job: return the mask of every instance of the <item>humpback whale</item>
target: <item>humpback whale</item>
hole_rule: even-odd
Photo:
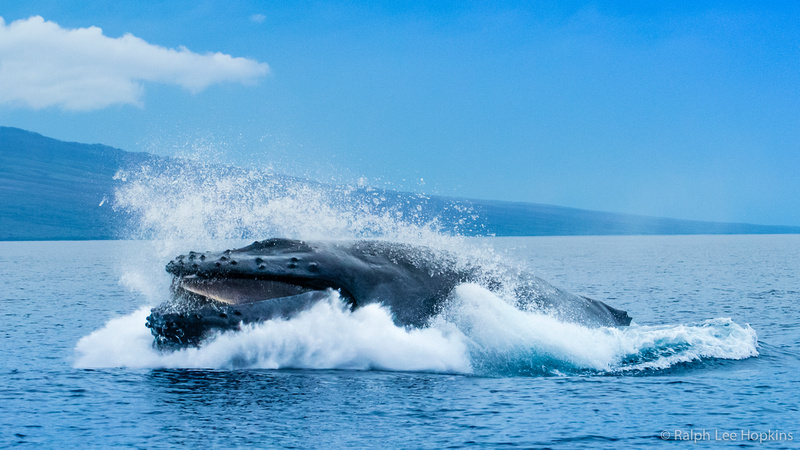
[[[212,332],[237,329],[240,325],[277,318],[288,318],[327,297],[333,289],[354,309],[372,303],[380,303],[390,308],[395,324],[402,326],[424,327],[431,317],[442,310],[454,288],[461,283],[478,283],[493,291],[508,292],[509,287],[519,309],[548,312],[561,319],[591,326],[628,326],[631,320],[627,313],[595,300],[565,292],[530,274],[514,274],[512,283],[490,270],[460,262],[452,254],[414,245],[375,240],[315,242],[274,238],[256,242],[245,247],[217,252],[191,252],[177,257],[166,265],[166,271],[173,276],[170,300],[152,309],[146,324],[155,338],[155,346],[162,347],[197,345]]]

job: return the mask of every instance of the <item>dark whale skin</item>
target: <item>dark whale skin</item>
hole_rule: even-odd
[[[179,256],[167,264],[166,269],[173,277],[172,289],[174,300],[153,308],[146,321],[159,347],[198,345],[210,332],[237,329],[240,325],[279,317],[288,318],[328,296],[326,290],[338,290],[345,301],[355,308],[372,303],[382,303],[391,309],[394,321],[399,326],[423,327],[443,306],[456,286],[466,282],[480,283],[491,290],[499,289],[502,284],[495,276],[477,267],[464,267],[450,254],[407,244],[373,240],[308,242],[296,240],[273,238],[222,252],[193,252]],[[628,326],[632,320],[625,311],[618,310],[601,302],[565,292],[532,275],[522,273],[514,283],[518,308],[548,311],[563,319],[591,326]],[[255,298],[242,300],[236,288],[266,286],[294,286],[299,294],[273,298]],[[226,292],[235,302],[230,304],[195,293],[206,292]]]

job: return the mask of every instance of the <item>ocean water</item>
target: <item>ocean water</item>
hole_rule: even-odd
[[[704,448],[726,445],[779,448],[797,447],[800,425],[800,235],[716,236],[452,238],[423,233],[424,243],[460,252],[463,257],[532,272],[555,285],[628,311],[635,323],[627,328],[590,328],[558,321],[546,315],[516,311],[502,298],[477,285],[459,285],[448,308],[421,330],[394,327],[389,310],[376,306],[349,312],[335,295],[291,320],[276,320],[220,335],[198,348],[174,352],[157,352],[144,322],[149,307],[167,299],[169,279],[162,267],[173,256],[184,251],[228,248],[230,236],[212,224],[197,225],[197,216],[157,215],[160,198],[151,202],[135,183],[117,199],[147,213],[145,226],[163,239],[136,241],[49,242],[0,242],[0,446],[93,447],[121,446],[140,447],[381,447],[430,448],[472,446],[591,448],[690,445]],[[377,221],[344,220],[335,236],[356,234],[352,229],[375,228]],[[310,220],[291,232],[304,236],[319,233],[319,221]],[[207,198],[193,204],[193,211],[208,211],[216,202]],[[393,227],[391,237],[410,241],[403,227]],[[279,216],[280,204],[257,200]],[[328,210],[319,210],[319,215],[340,217]],[[244,224],[259,233],[262,225]],[[182,241],[187,234],[203,238]]]

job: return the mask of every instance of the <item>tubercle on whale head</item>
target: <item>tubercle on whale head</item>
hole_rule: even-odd
[[[314,252],[314,248],[303,241],[296,241],[285,239],[274,238],[262,241],[256,241],[249,245],[238,249],[230,249],[220,252],[191,252],[177,257],[169,262],[165,267],[166,271],[176,277],[181,277],[191,275],[207,278],[216,277],[238,277],[281,276],[295,277],[302,276],[312,276],[320,272],[320,262],[303,257]]]

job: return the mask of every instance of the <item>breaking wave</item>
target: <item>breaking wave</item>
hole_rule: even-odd
[[[492,292],[477,284],[458,285],[444,309],[423,329],[394,326],[390,309],[372,304],[351,312],[335,291],[324,301],[290,319],[278,319],[243,326],[237,331],[216,333],[199,347],[172,351],[156,351],[150,331],[143,324],[151,306],[144,306],[130,314],[112,319],[76,344],[74,365],[83,368],[116,367],[145,368],[280,369],[284,368],[419,371],[471,374],[489,376],[649,373],[704,361],[742,359],[758,355],[756,331],[725,318],[690,324],[592,328],[560,321],[545,314],[515,309],[508,295]],[[116,175],[120,185],[113,204],[132,218],[126,236],[150,239],[147,250],[121,258],[124,272],[121,282],[152,306],[166,299],[170,278],[163,270],[164,261],[191,248],[218,249],[246,240],[282,237],[305,239],[379,238],[428,246],[454,254],[461,264],[480,265],[484,270],[507,273],[510,281],[523,264],[510,264],[483,239],[480,243],[462,236],[481,230],[474,212],[456,203],[446,203],[431,197],[400,194],[358,186],[332,187],[255,170],[187,163],[169,166],[148,166]]]

